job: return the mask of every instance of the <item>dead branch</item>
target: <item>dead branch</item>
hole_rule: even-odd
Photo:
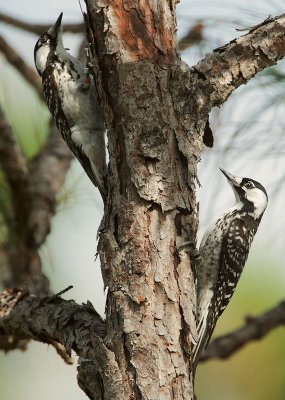
[[[41,269],[41,262],[37,250],[45,239],[50,230],[50,221],[55,212],[56,196],[63,183],[72,158],[72,155],[58,133],[53,122],[51,124],[51,133],[47,143],[34,162],[32,167],[28,169],[25,159],[16,141],[11,128],[7,122],[4,114],[0,107],[0,158],[1,166],[7,178],[12,195],[13,222],[12,227],[14,240],[6,251],[9,268],[9,277],[5,283],[9,286],[25,285],[34,293],[40,293],[45,294],[49,293],[49,284]]]
[[[63,140],[57,129],[53,120],[50,121],[50,131],[49,138],[46,144],[34,161],[29,182],[30,212],[28,222],[28,240],[30,245],[37,248],[43,243],[47,235],[50,231],[50,221],[55,212],[56,202],[56,196],[63,184],[73,156]]]
[[[201,361],[205,361],[214,358],[227,358],[252,341],[259,340],[271,331],[281,325],[285,325],[285,301],[282,302],[270,310],[258,317],[246,317],[246,324],[242,327],[233,332],[218,338],[212,341],[201,357]]]
[[[26,224],[27,217],[29,206],[28,192],[27,190],[28,174],[27,161],[15,139],[15,136],[10,125],[7,121],[0,104],[0,163],[5,175],[11,191],[14,215],[13,214],[16,224],[16,230],[21,230]]]
[[[4,284],[8,286],[14,286],[21,285],[29,287],[32,292],[45,294],[49,293],[49,282],[41,270],[41,263],[37,249],[31,249],[27,244],[27,226],[31,209],[31,203],[29,195],[29,171],[27,166],[27,162],[20,149],[11,128],[7,122],[3,112],[0,107],[0,158],[1,166],[6,176],[12,196],[11,207],[13,211],[11,218],[8,222],[13,240],[9,240],[9,246],[3,250],[2,256],[5,258],[8,272],[8,277],[1,277],[5,280]]]
[[[40,35],[48,30],[54,23],[54,21],[48,24],[36,24],[28,23],[3,13],[0,13],[0,22],[2,22],[10,25],[16,28],[24,30],[28,32],[33,33]],[[67,32],[76,33],[80,33],[84,32],[84,24],[82,23],[79,23],[75,24],[65,24],[64,27],[64,31]]]
[[[285,14],[283,14],[258,25],[245,35],[233,40],[224,46],[218,48],[208,55],[193,68],[206,83],[210,96],[210,107],[218,106],[224,102],[233,91],[241,85],[246,83],[258,72],[268,67],[276,64],[285,54],[285,37],[284,32]]]
[[[105,335],[105,325],[104,321],[89,302],[80,306],[73,301],[68,301],[63,299],[56,295],[48,296],[44,297],[30,296],[26,290],[20,289],[6,289],[0,295],[0,332],[1,336],[15,337],[15,344],[19,340],[33,340],[45,343],[49,343],[53,340],[64,345],[69,355],[73,349],[80,357],[88,358],[88,354],[86,352],[88,348],[92,348],[92,340],[96,335],[103,339]],[[1,350],[7,350],[4,346]]]
[[[0,158],[1,166],[7,178],[12,195],[12,208],[14,213],[11,228],[13,232],[13,240],[5,251],[9,268],[9,277],[4,283],[10,287],[22,285],[30,288],[31,292],[45,294],[49,293],[49,282],[41,270],[41,261],[38,253],[38,249],[45,239],[50,230],[50,221],[55,211],[56,196],[64,181],[72,156],[52,122],[51,127],[51,133],[48,141],[34,162],[33,167],[28,169],[26,161],[16,141],[11,128],[7,122],[4,114],[0,107]]]
[[[41,100],[43,99],[42,85],[38,76],[34,70],[26,64],[26,63],[22,58],[7,42],[1,35],[0,38],[0,50],[10,64],[14,66],[22,76],[28,83],[32,85]]]
[[[24,350],[23,344],[29,340],[33,340],[53,345],[60,344],[64,346],[66,352],[70,355],[72,349],[80,357],[78,369],[78,381],[80,386],[91,399],[101,398],[99,394],[101,389],[97,387],[96,379],[90,379],[90,368],[101,375],[101,381],[104,387],[104,391],[109,394],[111,398],[121,399],[124,389],[121,376],[113,353],[106,348],[102,340],[106,335],[105,322],[95,310],[90,302],[80,306],[73,301],[62,300],[58,295],[43,297],[29,296],[27,291],[20,289],[7,289],[0,294],[0,341],[1,349],[5,351],[17,348]]]

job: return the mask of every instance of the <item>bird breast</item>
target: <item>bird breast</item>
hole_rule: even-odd
[[[82,70],[82,76],[74,71],[68,70],[66,65],[64,69],[54,68],[54,77],[57,84],[59,97],[60,97],[62,109],[71,127],[75,125],[84,129],[93,129],[96,125],[96,114],[94,110],[98,107],[98,103],[96,99],[96,94],[94,84],[92,80],[90,82],[90,86],[88,90],[83,90],[81,86],[85,77]]]

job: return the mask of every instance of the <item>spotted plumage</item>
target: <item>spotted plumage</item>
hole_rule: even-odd
[[[239,279],[248,256],[249,250],[263,214],[267,205],[268,198],[264,187],[259,183],[251,179],[235,177],[227,172],[222,170],[232,187],[236,198],[236,204],[213,224],[210,227],[202,239],[199,250],[199,256],[197,260],[196,272],[197,276],[197,321],[198,341],[193,350],[194,358],[194,365],[197,365],[201,352],[208,343],[215,327],[217,320],[228,304],[234,292]]]
[[[70,149],[81,164],[87,174],[94,185],[97,186],[104,200],[106,196],[105,180],[106,174],[105,128],[103,114],[98,102],[98,99],[94,81],[86,75],[84,67],[80,62],[69,54],[63,46],[61,26],[62,12],[54,25],[39,38],[35,46],[34,53],[35,64],[38,72],[42,79],[43,90],[47,105],[56,122],[59,131]]]

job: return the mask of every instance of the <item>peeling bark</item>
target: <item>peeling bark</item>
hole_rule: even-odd
[[[106,344],[114,354],[124,381],[124,399],[134,398],[151,399],[193,399],[193,384],[190,361],[191,343],[196,331],[194,315],[195,311],[195,295],[193,271],[189,256],[184,252],[177,252],[177,245],[196,237],[197,221],[195,191],[196,163],[202,147],[201,141],[205,124],[199,121],[198,125],[184,113],[189,94],[185,87],[185,74],[189,79],[189,69],[180,63],[176,50],[174,2],[159,1],[155,3],[98,2],[90,1],[88,5],[88,15],[94,39],[93,48],[97,61],[94,71],[98,79],[109,132],[110,172],[109,185],[110,196],[105,209],[105,229],[100,238],[99,251],[105,285],[109,288],[106,308],[107,326]],[[202,108],[203,101],[200,92],[195,94],[196,112]],[[104,23],[105,31],[97,29]],[[104,399],[112,398],[105,395]]]
[[[211,106],[218,106],[222,104],[236,88],[243,84],[245,84],[259,72],[268,67],[276,64],[285,54],[285,37],[284,32],[285,14],[276,17],[268,19],[249,30],[249,33],[215,50],[198,63],[194,68],[208,83],[211,94]]]
[[[31,339],[52,345],[58,353],[62,344],[61,355],[64,355],[66,362],[66,354],[70,357],[72,349],[79,356],[78,377],[79,385],[91,399],[104,399],[104,394],[116,400],[124,399],[124,388],[120,372],[112,352],[107,349],[102,340],[106,335],[105,323],[90,303],[79,305],[72,301],[63,300],[57,295],[43,297],[30,296],[26,289],[7,289],[0,294],[0,349],[7,351],[14,348],[25,350],[27,341]]]

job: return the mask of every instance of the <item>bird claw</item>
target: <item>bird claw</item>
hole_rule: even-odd
[[[85,76],[85,77],[81,85],[81,89],[82,91],[86,91],[89,90],[90,86],[90,79],[91,79],[89,74],[88,72]]]
[[[188,253],[194,258],[198,258],[200,255],[199,251],[196,246],[194,242],[190,241],[187,241],[178,246],[178,250],[179,252],[184,251],[187,253]]]

